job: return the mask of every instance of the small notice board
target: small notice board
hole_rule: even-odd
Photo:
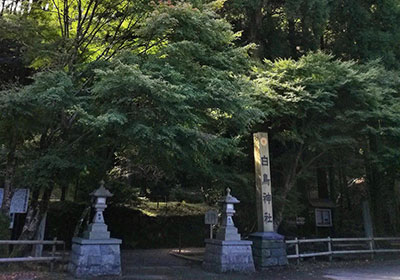
[[[14,193],[11,201],[10,212],[11,214],[20,213],[25,213],[27,212],[29,197],[29,189],[16,189]],[[2,206],[4,189],[0,187],[0,207]]]

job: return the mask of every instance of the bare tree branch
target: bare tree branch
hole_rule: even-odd
[[[61,18],[61,13],[59,8],[55,1],[56,0],[52,0],[53,4],[57,11],[57,15],[61,31],[62,38],[63,36],[64,38],[64,31],[63,24]]]

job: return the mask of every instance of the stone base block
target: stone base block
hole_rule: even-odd
[[[250,235],[249,238],[253,243],[252,249],[254,262],[257,269],[261,270],[267,268],[275,266],[283,266],[288,264],[287,256],[286,251],[286,245],[284,241],[284,237],[274,232],[258,232]]]
[[[252,241],[237,240],[239,241],[225,241],[213,239],[208,239],[204,242],[206,243],[205,253],[203,263],[203,268],[208,271],[219,273],[234,271],[246,273],[250,273],[255,271],[251,247]]]
[[[96,240],[77,238],[73,238],[72,243],[72,247],[70,259],[68,266],[68,270],[73,276],[78,277],[98,276],[109,275],[121,275],[121,266],[120,249],[121,239],[112,239]]]

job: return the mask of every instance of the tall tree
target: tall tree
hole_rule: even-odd
[[[369,1],[358,0],[344,1],[310,0],[265,1],[257,0],[227,0],[222,11],[233,24],[236,30],[243,30],[242,42],[247,43],[256,43],[259,49],[255,54],[260,59],[291,58],[297,58],[309,51],[326,50],[341,58],[360,60],[366,62],[370,59],[382,58],[385,66],[398,68],[399,52],[396,46],[400,35],[400,24],[398,20],[400,13],[400,9],[397,0]]]
[[[261,116],[260,110],[252,108],[252,101],[249,97],[252,86],[245,75],[250,69],[247,47],[239,48],[234,45],[237,36],[226,21],[220,18],[208,7],[197,9],[188,4],[169,5],[162,4],[141,23],[132,50],[109,60],[100,60],[79,66],[79,76],[68,67],[63,71],[49,71],[36,75],[32,84],[3,94],[15,98],[20,102],[27,99],[29,104],[22,113],[36,118],[27,120],[28,134],[21,138],[20,150],[24,152],[24,161],[17,167],[25,170],[20,175],[20,184],[29,181],[32,188],[32,198],[21,239],[33,238],[41,217],[46,210],[53,189],[65,183],[65,174],[78,177],[84,172],[96,180],[112,175],[122,158],[135,167],[149,167],[159,171],[162,177],[177,184],[185,178],[185,183],[195,186],[224,186],[237,183],[237,177],[233,177],[224,163],[227,158],[236,156],[239,151],[237,147],[238,138]],[[17,123],[8,118],[3,118],[10,121],[17,128]],[[14,112],[20,118],[21,112]]]
[[[278,187],[276,191],[283,202],[299,177],[306,171],[319,165],[318,159],[330,160],[337,152],[350,161],[354,160],[354,155],[358,153],[358,157],[362,159],[362,154],[356,151],[362,150],[366,151],[368,131],[382,131],[378,124],[385,118],[393,115],[387,111],[391,107],[390,103],[382,102],[396,89],[396,83],[392,81],[383,85],[380,79],[381,75],[388,75],[384,68],[376,64],[369,64],[361,67],[354,62],[345,62],[338,60],[334,60],[332,56],[321,53],[302,56],[298,61],[290,60],[278,60],[274,62],[267,61],[257,72],[258,97],[262,104],[262,108],[267,115],[266,121],[261,129],[270,131],[272,137],[273,168],[282,174],[275,174]],[[275,213],[277,227],[282,220],[286,205],[282,203]],[[346,175],[357,177],[365,175],[365,167]],[[390,131],[397,130],[396,125],[392,122],[384,129]]]

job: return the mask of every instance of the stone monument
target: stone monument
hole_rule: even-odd
[[[219,273],[232,271],[245,272],[247,273],[255,271],[251,248],[252,241],[241,240],[241,237],[237,229],[234,224],[232,217],[235,212],[233,205],[240,202],[230,194],[230,190],[228,187],[226,198],[222,200],[223,206],[222,220],[220,228],[216,235],[216,239],[205,239],[206,246],[203,264],[203,268],[206,270]]]
[[[103,212],[107,206],[106,201],[107,197],[111,197],[112,195],[104,186],[103,180],[100,187],[90,194],[94,199],[94,207],[96,212],[93,218],[92,222],[84,232],[82,237],[74,237],[72,240],[72,248],[70,261],[68,265],[68,271],[76,277],[82,277],[108,275],[121,275],[120,243],[123,242],[119,239],[110,238],[110,234],[104,221]]]
[[[258,232],[251,234],[249,238],[253,243],[252,249],[255,266],[259,269],[267,268],[273,266],[278,266],[287,265],[288,263],[286,252],[286,247],[283,236],[274,231],[272,200],[271,181],[269,155],[268,134],[266,133],[254,133],[254,154],[255,162],[256,184],[256,197],[258,225]]]

